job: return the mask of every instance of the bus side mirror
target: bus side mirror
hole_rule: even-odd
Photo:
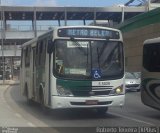
[[[49,40],[47,46],[47,53],[51,54],[53,51],[53,45],[54,47],[53,43],[54,44],[52,40]]]

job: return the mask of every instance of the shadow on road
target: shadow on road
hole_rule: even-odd
[[[11,90],[11,96],[12,98],[18,106],[24,110],[25,110],[29,113],[35,117],[38,117],[38,119],[46,117],[47,119],[58,120],[76,120],[93,119],[115,119],[120,117],[116,116],[115,116],[111,114],[106,113],[105,115],[101,115],[96,112],[96,110],[92,109],[64,109],[52,110],[50,109],[44,112],[40,106],[39,104],[33,102],[32,104],[28,104],[26,100],[23,96],[21,96],[16,87],[13,87]]]

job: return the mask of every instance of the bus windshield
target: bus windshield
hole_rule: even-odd
[[[74,41],[68,40],[56,40],[54,44],[55,48],[54,49],[54,59],[54,75],[62,78],[77,79],[90,79],[94,80],[100,79],[98,80],[115,78],[115,77],[119,78],[123,76],[123,72],[124,68],[123,63],[123,53],[122,44],[121,42],[113,41],[101,41],[97,40],[93,41],[79,40],[72,40]]]

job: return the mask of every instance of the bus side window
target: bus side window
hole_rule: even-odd
[[[152,53],[150,63],[151,61],[151,63],[150,67],[152,71],[154,71],[159,72],[160,70],[160,59],[159,61],[160,53],[160,48],[159,43],[157,46],[152,49]]]
[[[35,65],[38,66],[39,56],[38,52],[40,52],[38,50],[39,42],[37,42],[36,49],[36,54]]]
[[[38,58],[39,62],[38,60],[38,65],[41,65],[42,61],[42,57],[43,45],[43,41],[41,41],[38,46],[39,51],[38,49],[39,53],[39,60]]]
[[[38,49],[39,53],[39,64],[40,66],[44,66],[45,64],[45,59],[46,55],[45,57],[46,53],[46,46],[47,40],[44,40],[40,42],[39,45],[39,51]]]
[[[46,51],[46,40],[43,41],[43,40],[39,42],[38,41],[36,48],[36,66],[44,66],[45,62],[45,59],[46,55],[45,57]]]
[[[46,50],[47,40],[45,40],[47,39],[43,40],[42,45],[41,58],[41,65],[44,66],[45,66],[46,56]]]
[[[30,65],[30,51],[31,53],[30,47],[27,47],[25,51],[25,67],[29,67]]]

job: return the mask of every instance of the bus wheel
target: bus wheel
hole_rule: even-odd
[[[102,108],[97,108],[97,113],[100,115],[105,115],[108,110],[108,107],[100,107]]]
[[[39,95],[40,101],[40,105],[43,113],[45,114],[49,114],[49,109],[45,106],[44,101],[44,97],[41,89],[40,91],[40,97]]]
[[[40,91],[39,95],[40,105],[43,110],[44,106],[44,98],[42,90],[40,88],[40,90],[39,93]]]

